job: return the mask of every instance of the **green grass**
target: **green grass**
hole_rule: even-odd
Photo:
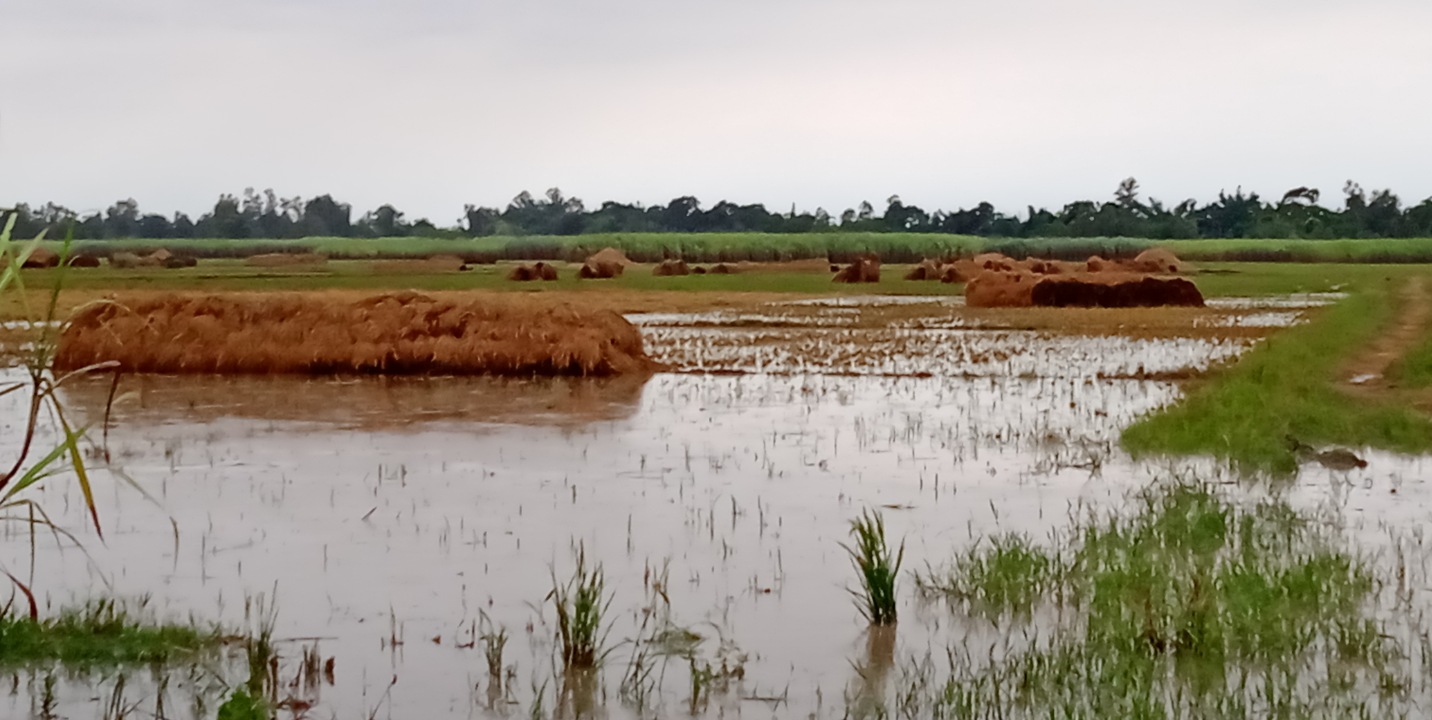
[[[940,682],[929,667],[906,676],[900,694],[904,716],[961,718],[1238,717],[1377,717],[1392,704],[1408,699],[1386,691],[1410,686],[1415,648],[1398,646],[1386,625],[1372,615],[1376,586],[1397,580],[1381,577],[1360,557],[1350,554],[1328,526],[1275,500],[1239,507],[1198,482],[1171,482],[1143,492],[1132,512],[1082,520],[1062,536],[1074,539],[1069,546],[1036,552],[1058,557],[1053,572],[985,572],[1006,562],[1010,546],[995,542],[952,564],[955,582],[980,597],[1034,597],[1060,610],[1029,627],[1005,627],[1000,632],[1029,641],[1002,645],[1002,652],[972,646],[950,659],[951,674]],[[1418,625],[1410,610],[1403,620]]]
[[[598,667],[610,649],[605,647],[610,624],[605,617],[614,595],[606,595],[603,570],[600,564],[589,569],[586,562],[584,549],[578,549],[577,564],[570,579],[565,583],[559,582],[553,573],[553,589],[546,598],[553,603],[557,618],[558,640],[564,667],[571,669],[586,669]]]
[[[903,542],[897,551],[891,549],[886,540],[883,518],[880,513],[867,510],[858,518],[852,521],[850,534],[854,541],[854,545],[842,545],[846,550],[858,575],[859,587],[851,590],[861,614],[873,625],[894,625],[898,620],[896,585],[904,553]]]
[[[193,658],[197,655],[218,649],[222,641],[218,629],[202,629],[193,625],[161,624],[121,603],[110,600],[96,600],[79,608],[63,611],[55,618],[35,620],[12,614],[0,615],[0,666],[20,666],[56,662],[72,667],[165,663]]]
[[[1333,386],[1340,368],[1354,353],[1363,348],[1391,321],[1396,306],[1395,295],[1412,268],[1369,268],[1343,274],[1350,297],[1317,313],[1312,322],[1277,333],[1249,352],[1234,365],[1214,372],[1210,378],[1193,387],[1183,401],[1145,416],[1123,432],[1122,445],[1134,455],[1213,455],[1248,471],[1295,472],[1296,460],[1287,438],[1291,436],[1304,443],[1372,447],[1404,452],[1421,452],[1432,448],[1432,422],[1409,408],[1353,398]]]
[[[1057,559],[1022,535],[1008,534],[991,537],[986,545],[978,545],[955,559],[950,567],[940,571],[932,569],[915,577],[918,587],[927,595],[942,595],[962,603],[972,613],[997,617],[1005,613],[1028,614],[1058,572]]]

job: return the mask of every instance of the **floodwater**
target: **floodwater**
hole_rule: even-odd
[[[654,355],[674,368],[645,380],[439,378],[125,377],[106,432],[111,464],[151,497],[96,472],[105,541],[84,529],[73,482],[58,479],[34,497],[78,534],[90,556],[41,536],[31,570],[29,535],[9,529],[5,567],[32,580],[51,610],[98,595],[143,596],[164,617],[244,625],[246,600],[276,597],[283,678],[293,678],[305,647],[335,660],[332,682],[294,686],[288,716],[327,718],[527,717],[539,702],[544,713],[620,718],[694,714],[707,717],[843,717],[858,696],[878,693],[865,669],[894,657],[939,656],[972,633],[967,621],[916,599],[906,579],[894,650],[870,637],[846,590],[855,580],[843,548],[851,520],[868,507],[882,510],[892,539],[906,542],[906,569],[941,564],[980,535],[1009,530],[1043,537],[1081,506],[1111,506],[1168,469],[1134,461],[1117,448],[1118,433],[1136,417],[1179,398],[1177,384],[1139,378],[1140,374],[1206,367],[1248,348],[1248,339],[1075,337],[1028,332],[843,328],[843,305],[804,328],[772,328],[749,316],[735,325],[684,316],[637,317]],[[611,601],[610,656],[597,679],[564,678],[553,655],[552,578],[567,579],[578,549],[604,570]],[[1365,472],[1308,475],[1304,498],[1376,517],[1396,488],[1396,511],[1413,519],[1432,502],[1419,461],[1377,456]],[[146,667],[126,678],[125,701],[150,714],[162,692],[168,717],[212,717],[227,688],[245,677],[239,661],[164,675]],[[621,692],[634,644],[657,617],[693,633],[670,655],[657,657],[643,693]],[[60,676],[57,717],[96,717],[113,699],[116,675]],[[63,399],[99,443],[110,389],[108,378],[85,378],[64,390]],[[11,692],[0,697],[0,717],[37,717],[44,670],[14,670]],[[489,679],[481,638],[484,617],[509,634],[500,689]],[[693,697],[690,669],[708,664],[728,671],[709,696]],[[16,447],[17,397],[0,398],[5,457]]]

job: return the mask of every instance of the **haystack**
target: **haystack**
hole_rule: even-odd
[[[65,329],[54,361],[57,369],[73,369],[115,360],[121,371],[151,373],[443,374],[448,375],[610,375],[649,371],[657,366],[644,354],[640,332],[619,314],[564,306],[548,309],[529,305],[441,301],[413,292],[380,295],[356,302],[305,294],[207,295],[164,294],[92,305],[77,315]]]
[[[1134,270],[1138,272],[1154,274],[1177,274],[1184,270],[1183,263],[1170,251],[1160,248],[1153,248],[1144,251],[1135,257],[1131,265]]]
[[[538,262],[533,265],[518,265],[509,273],[508,278],[514,281],[554,281],[558,279],[558,274],[555,267],[544,262]]]
[[[1204,298],[1192,282],[1179,278],[1143,278],[1111,282],[1070,279],[1044,279],[1032,287],[1031,302],[1037,306],[1068,307],[1097,307],[1118,308],[1172,306],[1204,307]]]
[[[683,260],[675,259],[668,259],[656,266],[653,270],[653,275],[662,277],[677,276],[684,276],[689,275],[691,271],[687,264]]]
[[[197,258],[192,256],[184,255],[171,255],[161,261],[162,266],[166,268],[173,269],[191,267],[197,266]]]
[[[59,266],[60,256],[52,251],[42,247],[36,247],[26,258],[21,267],[25,269],[44,268],[53,268]],[[9,267],[10,257],[0,257],[0,268]]]
[[[691,274],[696,275],[702,275],[707,274],[706,268],[700,266],[696,266],[691,268]]]
[[[905,276],[905,280],[913,280],[917,281],[924,280],[932,281],[941,279],[944,273],[945,266],[941,261],[934,259],[925,259],[921,263],[910,270]]]
[[[1039,278],[1025,270],[1008,271],[996,270],[984,270],[967,283],[965,290],[966,304],[971,307],[1027,307],[1033,304],[1031,297],[1032,290]]]
[[[972,261],[974,265],[983,270],[1008,272],[1017,271],[1017,263],[1012,259],[1000,253],[989,252],[976,255]]]
[[[89,255],[76,255],[69,258],[67,265],[71,267],[90,268],[96,268],[101,266],[100,257]]]
[[[1086,262],[1086,271],[1090,273],[1097,273],[1119,269],[1116,264],[1097,256],[1091,256]]]
[[[594,279],[607,279],[621,276],[628,265],[632,264],[622,251],[608,247],[587,258],[578,274],[579,278]]]
[[[141,265],[156,267],[167,267],[167,263],[174,257],[173,253],[166,249],[162,248],[141,258]]]
[[[720,263],[710,268],[709,273],[712,274],[736,274],[736,272],[731,265]]]
[[[118,251],[110,254],[110,266],[117,268],[132,268],[139,267],[141,259],[137,254],[124,251]]]
[[[276,267],[325,264],[328,260],[326,255],[315,253],[266,253],[251,256],[246,259],[245,264],[254,267]]]
[[[866,253],[856,257],[851,264],[836,274],[832,281],[838,283],[869,283],[880,282],[880,260],[878,255],[874,253]]]
[[[949,264],[944,267],[940,276],[941,283],[947,284],[966,283],[969,279],[956,264]]]

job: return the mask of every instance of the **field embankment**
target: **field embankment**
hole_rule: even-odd
[[[1184,401],[1150,414],[1123,432],[1123,445],[1133,454],[1213,455],[1246,469],[1285,472],[1295,471],[1297,443],[1332,444],[1418,453],[1432,448],[1432,421],[1395,397],[1346,392],[1346,370],[1364,348],[1374,347],[1381,335],[1394,330],[1405,307],[1403,288],[1422,270],[1372,267],[1345,270],[1347,298],[1317,314],[1312,322],[1276,334],[1230,367],[1215,372],[1206,382],[1192,387]]]
[[[119,250],[141,255],[159,249],[202,258],[236,258],[275,253],[320,254],[335,259],[388,259],[455,255],[469,262],[487,263],[502,260],[578,261],[607,246],[619,249],[636,262],[655,263],[672,256],[699,263],[754,261],[763,262],[825,258],[834,262],[847,262],[858,253],[875,252],[887,263],[915,263],[926,257],[998,252],[1017,258],[1029,256],[1066,260],[1083,260],[1095,254],[1106,258],[1130,258],[1151,247],[1166,247],[1183,259],[1199,262],[1397,263],[1432,263],[1432,238],[1312,240],[1246,239],[1155,240],[1132,238],[986,238],[956,235],[896,233],[820,233],[796,234],[737,233],[620,233],[567,236],[500,236],[454,239],[407,237],[375,238],[316,237],[291,240],[232,239],[138,239],[77,241],[76,252],[88,255],[108,255]]]

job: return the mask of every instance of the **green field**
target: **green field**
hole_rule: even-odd
[[[240,257],[263,252],[318,252],[336,258],[416,257],[450,253],[493,259],[579,259],[593,251],[609,246],[620,248],[639,261],[650,262],[677,255],[693,262],[769,261],[835,257],[857,252],[877,252],[886,262],[918,262],[921,258],[996,250],[1018,258],[1029,255],[1081,260],[1091,255],[1126,256],[1154,246],[1167,247],[1183,258],[1198,261],[1368,262],[1432,262],[1432,239],[1265,240],[1259,239],[1153,241],[1130,238],[1075,238],[1007,239],[938,234],[860,233],[768,234],[756,233],[628,233],[567,236],[486,237],[457,239],[406,237],[376,238],[306,238],[297,240],[215,239],[155,240],[142,239],[82,241],[75,244],[80,252],[105,255],[116,250],[142,251],[163,247],[204,257]]]

